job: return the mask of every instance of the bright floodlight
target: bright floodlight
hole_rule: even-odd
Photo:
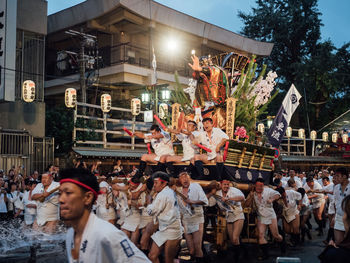
[[[191,52],[192,55],[195,55],[195,51],[194,48]]]
[[[167,49],[170,51],[175,51],[177,49],[178,45],[177,41],[173,38],[171,38],[167,40]]]

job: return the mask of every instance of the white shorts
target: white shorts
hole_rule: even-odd
[[[148,223],[153,222],[153,218],[154,217],[150,216],[141,215],[141,221],[139,225],[139,229],[141,229],[145,228],[148,224]]]
[[[272,220],[277,218],[275,217],[277,216],[273,217],[266,217],[258,216],[258,220],[259,220],[261,224],[267,225],[271,225],[272,224]]]
[[[289,223],[293,221],[295,219],[296,219],[297,216],[299,216],[299,213],[295,213],[297,214],[288,214],[290,215],[286,214],[283,214],[283,216],[286,222]]]
[[[312,203],[312,209],[316,209],[320,207],[321,207],[321,205],[325,203],[325,199],[323,198],[321,199],[320,199]]]
[[[152,240],[155,242],[158,247],[161,247],[166,241],[171,240],[181,240],[183,232],[183,229],[181,225],[180,220],[176,221],[165,229],[161,231],[160,230],[155,233],[151,236]]]
[[[32,225],[34,223],[36,216],[36,214],[24,214],[24,220],[26,225]]]
[[[245,219],[244,214],[243,212],[236,213],[232,213],[228,212],[227,214],[226,212],[226,219],[227,223],[233,223],[238,220]]]
[[[203,214],[199,215],[195,214],[195,215],[189,218],[183,218],[183,222],[184,230],[186,234],[191,234],[195,232],[199,231],[199,226],[204,223],[204,216]]]
[[[334,215],[335,213],[335,206],[334,202],[333,202],[329,204],[328,210],[328,214],[330,215]]]
[[[141,220],[141,215],[142,214],[133,212],[134,213],[130,215],[126,217],[125,217],[123,225],[122,224],[121,228],[131,232],[133,232],[140,226]]]
[[[344,231],[345,233],[345,229],[342,217],[341,215],[336,214],[335,217],[335,222],[334,229],[340,231]]]

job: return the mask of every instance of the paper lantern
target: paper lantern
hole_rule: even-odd
[[[161,103],[159,106],[159,118],[161,119],[165,119],[167,117],[168,113],[168,105],[165,103]]]
[[[75,107],[76,106],[77,98],[77,91],[73,88],[67,88],[65,91],[65,103],[66,107],[71,108]]]
[[[286,137],[290,138],[291,136],[292,138],[292,127],[287,127],[286,132]]]
[[[300,139],[304,139],[305,137],[305,130],[301,128],[301,129],[298,130],[298,136]]]
[[[338,138],[338,133],[332,133],[332,142],[335,143],[337,142]]]
[[[107,94],[103,94],[102,96],[101,94],[101,110],[106,113],[110,111],[111,109],[111,95]]]
[[[140,114],[141,108],[141,100],[137,98],[133,98],[131,101],[131,111],[132,115],[136,116]]]
[[[348,134],[343,134],[342,136],[342,140],[344,144],[347,144],[348,142],[348,138],[349,138]]]
[[[323,132],[322,135],[322,139],[324,142],[328,142],[329,136],[327,132]]]
[[[31,80],[27,80],[23,82],[22,89],[22,97],[24,101],[29,103],[34,101],[35,97],[35,83]]]
[[[262,133],[263,135],[265,130],[265,125],[263,123],[259,123],[257,129],[258,127],[258,131]]]
[[[314,129],[312,132],[311,130],[310,137],[312,140],[316,140],[317,138],[317,133]]]

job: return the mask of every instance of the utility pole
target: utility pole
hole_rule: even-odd
[[[97,37],[92,35],[81,32],[80,32],[73,30],[69,30],[65,32],[65,33],[78,37],[80,40],[79,64],[80,80],[81,98],[81,102],[86,103],[87,103],[87,90],[85,72],[86,74],[86,65],[90,57],[85,55],[85,48],[88,47],[94,47],[96,42]],[[83,108],[83,111],[85,115],[86,109],[87,108]]]

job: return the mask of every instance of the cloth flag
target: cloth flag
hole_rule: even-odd
[[[300,101],[301,96],[296,87],[292,84],[283,101],[281,106],[267,135],[269,143],[274,147],[278,148],[283,138],[287,128],[290,122],[291,118],[299,104],[299,99]]]
[[[153,72],[151,80],[151,85],[156,85],[157,83],[157,65],[156,58],[154,50],[154,47],[153,49],[153,55],[152,64]]]

